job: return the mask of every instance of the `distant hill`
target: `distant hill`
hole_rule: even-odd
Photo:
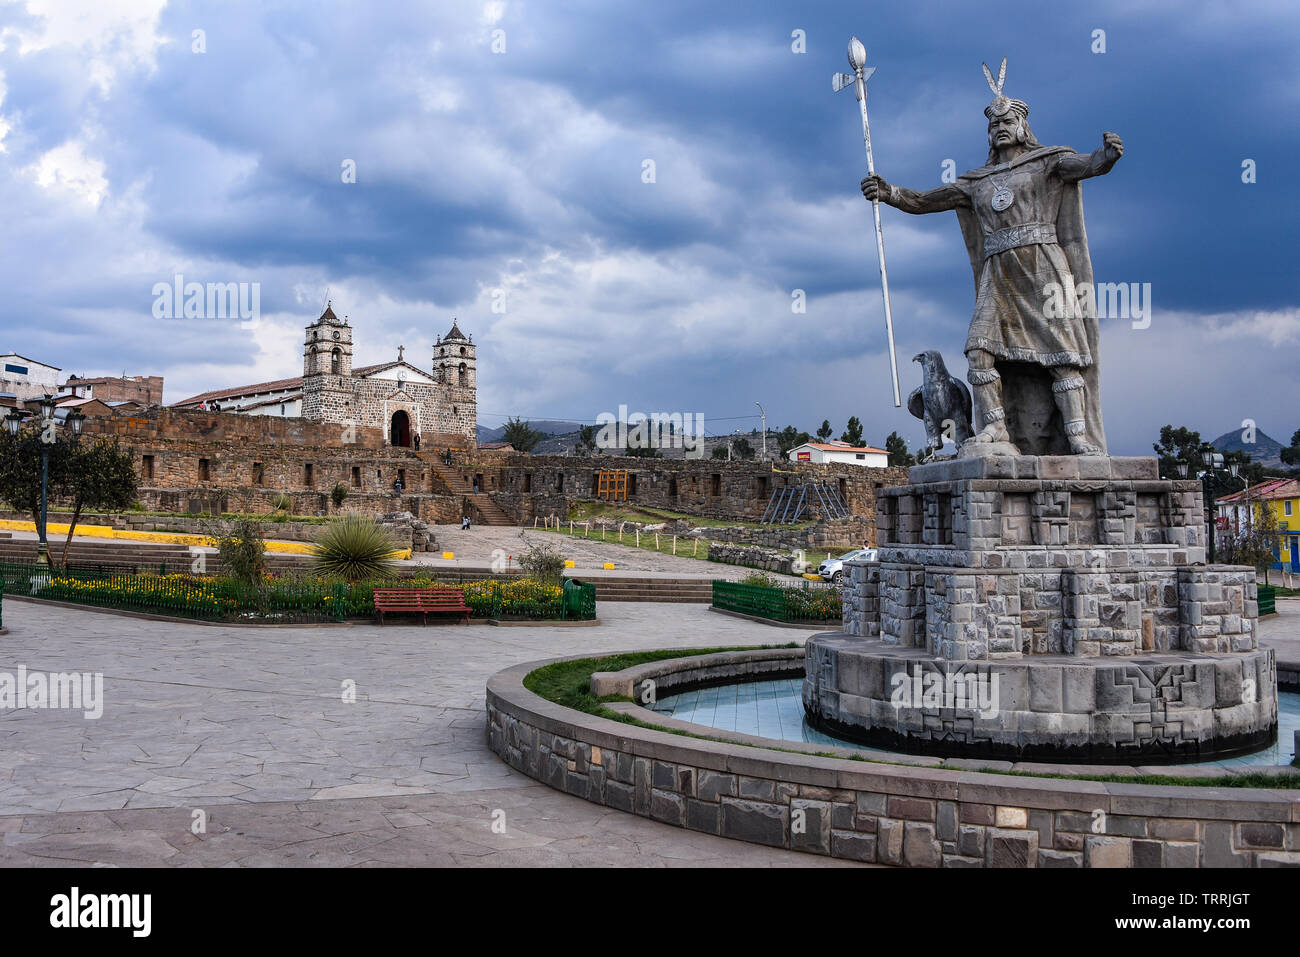
[[[1253,444],[1242,442],[1242,430],[1236,430],[1225,433],[1209,443],[1222,453],[1242,451],[1250,455],[1252,460],[1270,468],[1289,468],[1281,459],[1282,444],[1257,428],[1254,436],[1256,440]]]
[[[574,433],[580,428],[581,423],[553,420],[538,420],[534,421],[524,420],[534,429],[549,435],[554,435]],[[495,442],[502,441],[505,429],[504,425],[493,428],[477,425],[477,441],[481,444],[485,442]]]
[[[552,434],[541,442],[532,452],[536,455],[573,455],[579,442],[579,434],[576,428],[572,432]],[[721,446],[725,448],[728,442],[729,436],[704,436],[702,458],[710,458],[714,448]],[[769,429],[767,445],[769,459],[777,459],[779,439],[776,433]],[[682,448],[665,448],[659,450],[661,458],[672,459],[686,458],[686,451]],[[756,430],[743,435],[757,454],[762,448],[762,435]],[[597,454],[616,454],[613,450]]]

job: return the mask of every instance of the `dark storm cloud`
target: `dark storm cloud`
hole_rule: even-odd
[[[870,101],[878,167],[889,180],[920,189],[938,185],[946,159],[960,172],[984,162],[986,90],[978,63],[1009,57],[1007,92],[1027,100],[1038,138],[1090,152],[1108,129],[1124,136],[1127,155],[1111,175],[1084,185],[1089,231],[1099,281],[1152,283],[1152,326],[1103,325],[1103,384],[1113,451],[1143,451],[1165,420],[1220,432],[1246,408],[1275,436],[1295,429],[1274,398],[1300,338],[1290,159],[1297,151],[1297,13],[1283,3],[1170,11],[1116,3],[1083,12],[1052,5],[857,4],[537,3],[120,3],[110,14],[92,0],[41,1],[0,12],[4,137],[0,163],[5,345],[77,372],[165,373],[169,400],[217,386],[296,373],[302,329],[329,294],[357,327],[358,363],[388,357],[400,341],[420,357],[456,314],[481,347],[480,402],[485,425],[505,415],[593,418],[618,406],[699,411],[727,423],[763,400],[772,425],[862,417],[873,442],[895,428],[919,439],[914,420],[891,407],[870,209],[855,192],[865,164],[853,95],[829,90],[849,33],[862,35],[875,66]],[[973,293],[955,216],[912,217],[884,210],[901,373],[912,382],[911,354],[937,345],[957,369]],[[261,283],[261,324],[154,320],[151,289],[179,273],[198,281]],[[1256,160],[1260,181],[1242,185],[1241,162]],[[794,289],[807,296],[807,313],[790,311]],[[506,53],[492,53],[493,30],[505,30]],[[1106,30],[1106,53],[1090,51],[1096,29]],[[194,29],[205,30],[206,53],[192,53]],[[792,52],[794,30],[803,31],[807,53]],[[495,290],[505,294],[506,313],[491,311]],[[346,162],[356,163],[356,183],[341,182]]]

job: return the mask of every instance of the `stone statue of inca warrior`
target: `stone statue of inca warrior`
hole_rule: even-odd
[[[1101,147],[1088,156],[1064,146],[1041,146],[1027,124],[1028,104],[1002,95],[1006,71],[1005,57],[996,82],[986,64],[983,71],[995,98],[985,111],[990,149],[986,165],[963,174],[955,183],[921,193],[889,184],[877,175],[862,179],[862,194],[913,214],[956,210],[969,255],[976,286],[975,308],[965,347],[974,394],[976,435],[961,446],[961,456],[997,454],[1105,454],[1106,445],[1100,409],[1098,358],[1099,333],[1079,182],[1108,172],[1124,152],[1119,136],[1106,132]]]

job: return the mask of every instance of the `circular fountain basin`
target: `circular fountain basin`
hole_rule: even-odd
[[[1149,764],[1201,762],[1251,753],[1272,745],[1277,739],[1278,715],[1276,666],[1272,649],[1220,654],[1148,654],[1132,657],[1037,656],[976,662],[940,660],[921,650],[837,633],[818,634],[807,642],[802,700],[810,724],[845,740],[893,751],[944,756],[1098,764]]]

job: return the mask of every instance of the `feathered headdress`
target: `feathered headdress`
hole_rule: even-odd
[[[1007,66],[1007,58],[1003,57],[997,79],[995,83],[991,70],[986,63],[982,64],[984,75],[989,88],[994,94],[994,99],[984,111],[986,116],[991,119],[1005,115],[1008,111],[1015,111],[1022,119],[1026,118],[1030,108],[1024,101],[1004,96],[1002,91],[1005,82]]]

